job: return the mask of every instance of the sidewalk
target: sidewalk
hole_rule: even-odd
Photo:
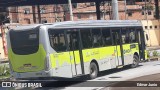
[[[160,87],[106,87],[102,89],[99,90],[160,90]],[[160,73],[158,74],[156,74],[144,76],[136,78],[129,80],[126,81],[160,81]],[[122,84],[124,83],[119,83]],[[113,84],[113,86],[114,86],[114,85]]]
[[[151,47],[146,47],[146,49],[150,51],[151,50],[160,50],[160,46],[149,46]]]

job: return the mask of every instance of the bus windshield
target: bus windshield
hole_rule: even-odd
[[[23,55],[30,54],[37,52],[39,47],[39,30],[24,30],[20,31],[12,30],[10,32],[10,37],[11,45],[12,49],[15,54]]]

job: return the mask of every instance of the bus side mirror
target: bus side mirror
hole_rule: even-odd
[[[148,34],[146,34],[146,38],[148,42],[149,39]]]

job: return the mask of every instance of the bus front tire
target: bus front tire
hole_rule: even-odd
[[[131,64],[131,68],[134,68],[138,66],[139,64],[139,57],[136,55],[134,55],[133,58],[133,63]]]
[[[98,68],[96,64],[97,63],[91,62],[90,67],[90,76],[89,74],[90,79],[95,79],[97,77],[98,73]]]

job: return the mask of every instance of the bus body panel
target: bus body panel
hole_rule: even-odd
[[[18,55],[13,53],[10,43],[9,35],[7,41],[9,45],[8,44],[9,60],[10,58],[11,67],[13,70],[13,75],[17,78],[39,77],[63,77],[70,78],[81,75],[83,74],[82,66],[83,66],[81,61],[83,61],[84,67],[84,74],[88,74],[90,73],[90,64],[93,60],[97,62],[98,63],[99,71],[102,71],[118,67],[119,66],[132,64],[133,62],[133,56],[136,52],[139,56],[142,56],[138,53],[140,52],[139,43],[119,44],[115,44],[112,41],[112,46],[106,46],[94,47],[85,49],[83,48],[79,48],[79,50],[68,50],[60,52],[56,51],[51,45],[49,37],[48,31],[51,26],[52,26],[53,31],[55,26],[50,25],[41,25],[39,29],[39,48],[37,52],[32,54],[24,55]],[[46,59],[47,59],[50,67],[46,71],[45,69],[47,65]],[[103,27],[97,26],[94,27],[98,28],[105,28],[104,24]],[[65,27],[70,28],[64,25],[61,29],[67,29]],[[119,28],[115,32],[119,34],[120,36]],[[88,26],[87,28],[93,28],[89,26]],[[146,56],[146,50],[145,52],[145,58]],[[82,55],[82,59],[80,55],[80,53]],[[58,27],[62,25],[57,25]],[[124,62],[123,64],[123,59],[124,58]],[[120,27],[122,26],[118,26],[116,27]],[[70,26],[69,23],[68,26]],[[114,28],[113,25],[112,28]],[[82,53],[80,51],[81,49]]]
[[[133,59],[134,53],[140,53],[139,52],[139,50],[138,43],[132,43],[130,44],[125,44],[123,45],[124,59],[124,65],[132,64],[133,63]],[[138,54],[138,55],[139,55],[140,54]]]
[[[145,50],[145,60],[148,60],[149,59],[147,54],[147,50]]]
[[[101,71],[113,68],[116,68],[116,57],[115,50],[115,46],[110,46],[106,47],[99,48],[100,50],[100,60],[98,61],[99,65],[99,70]]]
[[[68,52],[65,52],[61,53],[54,53],[50,54],[51,65],[53,70],[54,74],[53,76],[62,77],[72,77],[71,66],[70,53]]]
[[[13,71],[16,72],[34,72],[44,70],[45,63],[44,63],[45,61],[46,53],[43,47],[43,45],[39,45],[39,49],[38,52],[34,53],[35,54],[25,55],[20,55],[14,54],[11,48],[9,50],[9,59],[12,64]]]

